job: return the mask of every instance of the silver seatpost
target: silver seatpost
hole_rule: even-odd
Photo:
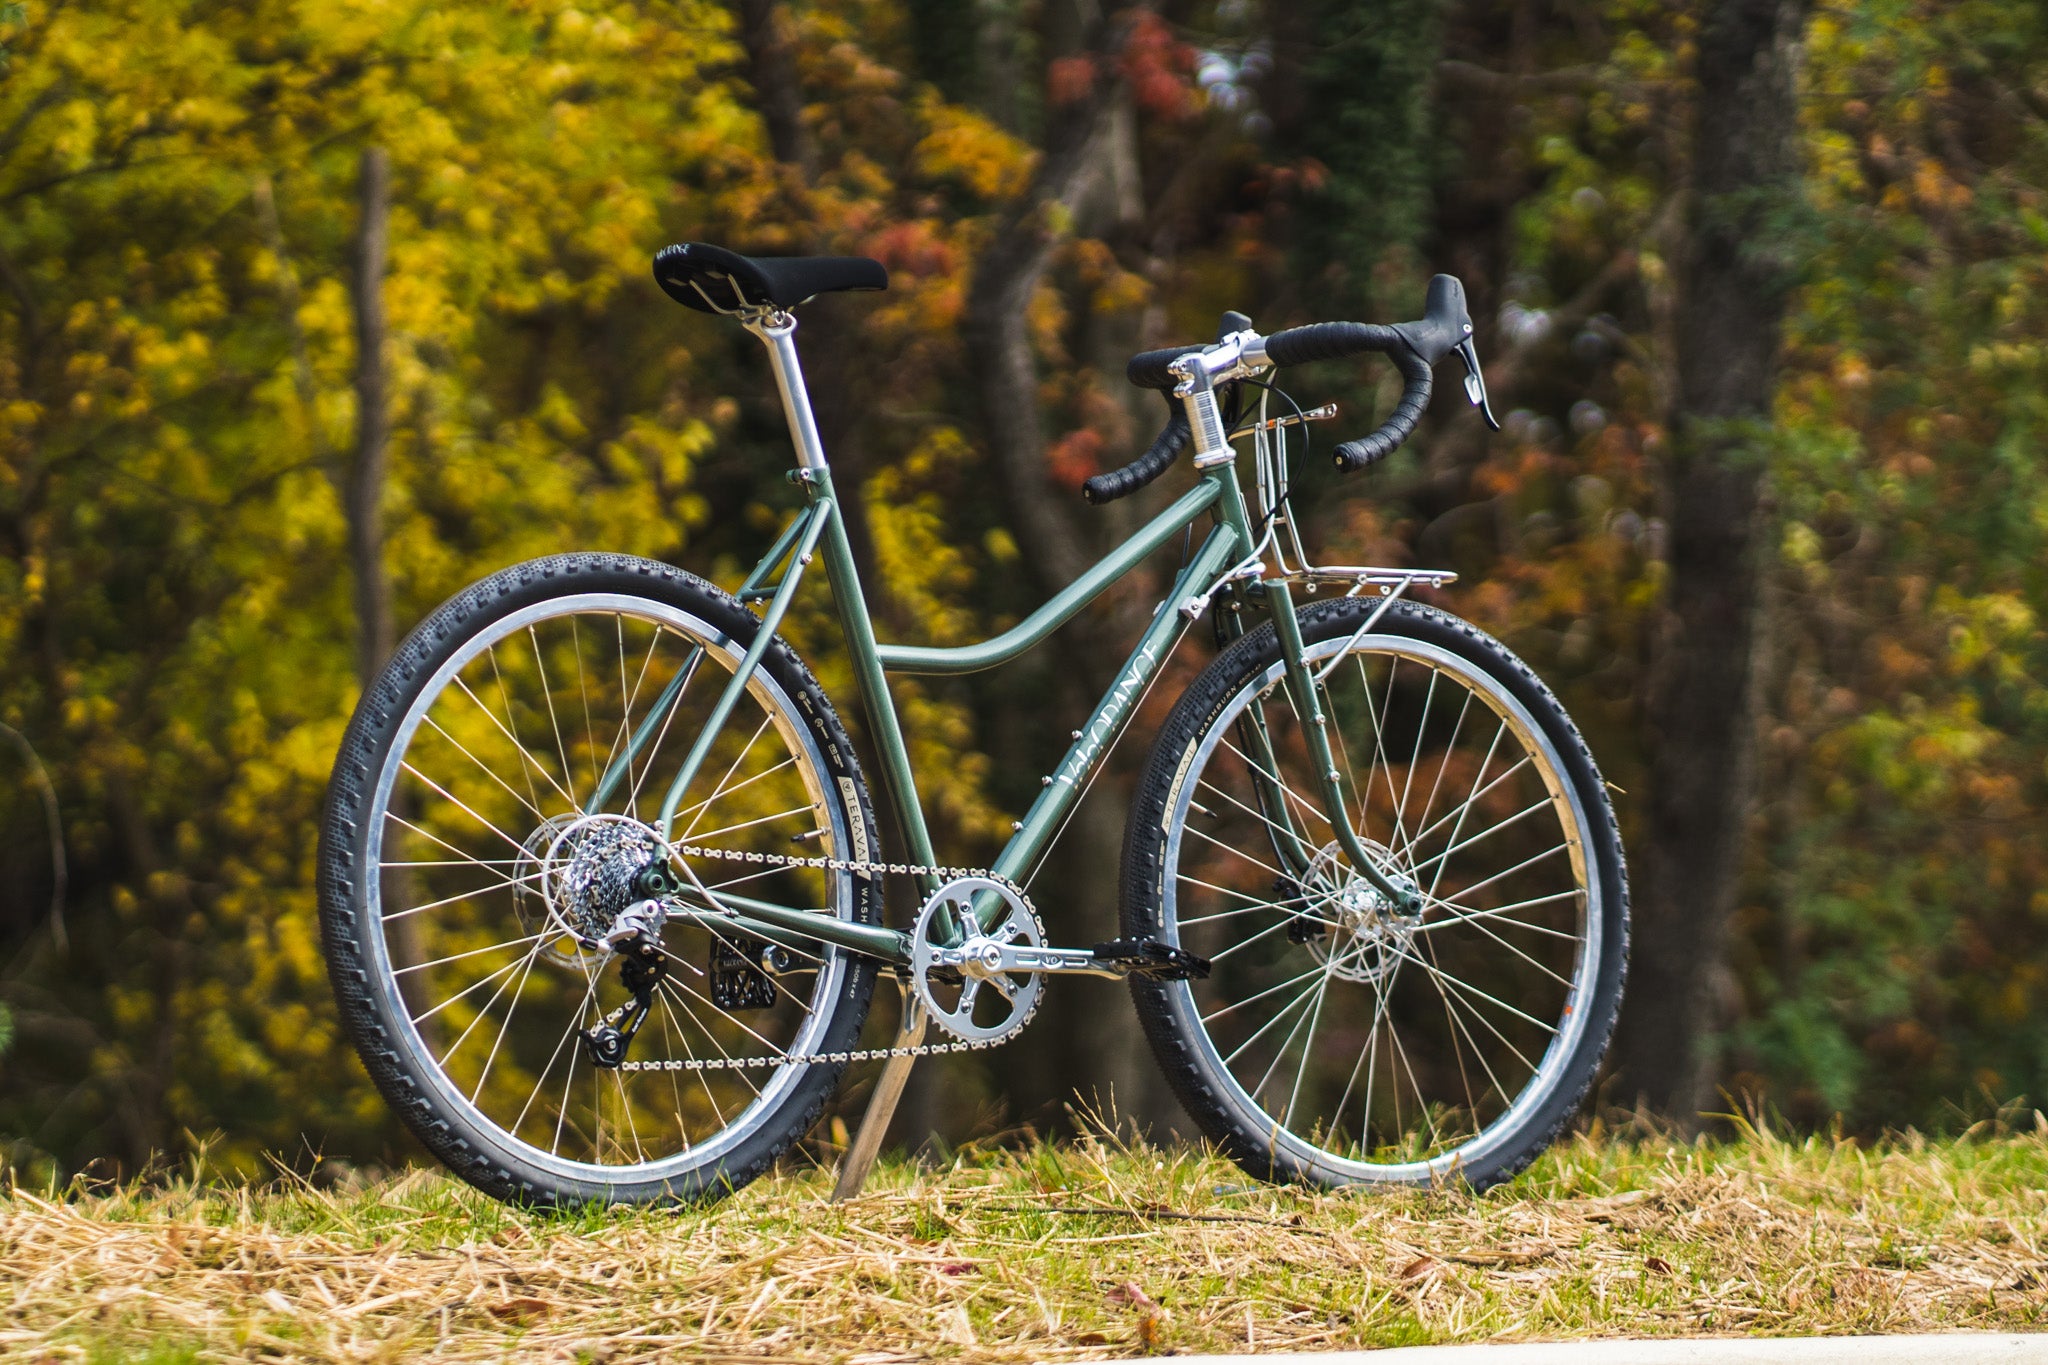
[[[797,321],[792,314],[777,311],[750,315],[741,319],[743,326],[763,341],[769,353],[771,365],[800,467],[807,469],[825,469],[827,464],[794,342]]]

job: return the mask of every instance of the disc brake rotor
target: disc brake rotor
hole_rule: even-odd
[[[1038,948],[1044,944],[1044,931],[1034,911],[1015,887],[989,877],[967,876],[946,883],[924,904],[911,935],[912,987],[932,1019],[946,1032],[966,1042],[990,1043],[1007,1038],[1028,1023],[1044,986],[1041,972],[1003,966],[1005,948]],[[979,899],[988,907],[978,932],[960,933],[976,923],[973,908]]]
[[[1421,917],[1403,915],[1346,861],[1334,840],[1318,851],[1310,866],[1308,879],[1314,897],[1309,911],[1324,923],[1324,932],[1308,940],[1309,951],[1334,977],[1359,983],[1378,983],[1393,974],[1409,951],[1409,945]],[[1390,850],[1375,841],[1363,840],[1362,844],[1384,870],[1397,866]]]

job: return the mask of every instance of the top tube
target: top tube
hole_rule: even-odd
[[[1111,585],[1217,502],[1223,488],[1220,479],[1204,478],[1141,529],[1012,629],[991,639],[966,646],[943,648],[877,644],[877,653],[884,670],[915,675],[963,674],[984,670],[1012,660],[1040,642],[1084,608]]]

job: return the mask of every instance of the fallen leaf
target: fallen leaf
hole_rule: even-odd
[[[1644,1265],[1645,1269],[1656,1274],[1668,1275],[1673,1273],[1673,1266],[1662,1258],[1655,1256],[1645,1258]]]
[[[490,1305],[487,1310],[491,1316],[502,1321],[524,1321],[545,1314],[550,1306],[545,1301],[535,1298],[521,1297]]]
[[[1425,1255],[1417,1258],[1406,1265],[1399,1273],[1399,1278],[1406,1283],[1417,1280],[1442,1270],[1442,1263],[1430,1256]]]
[[[978,1268],[975,1264],[967,1262],[949,1262],[938,1267],[940,1274],[951,1276],[958,1276],[976,1273]]]

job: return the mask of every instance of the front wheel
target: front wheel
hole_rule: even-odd
[[[1544,685],[1500,643],[1446,612],[1398,601],[1361,635],[1378,601],[1350,598],[1313,605],[1298,614],[1316,704],[1295,695],[1271,623],[1243,637],[1211,664],[1180,699],[1156,742],[1128,824],[1122,886],[1124,933],[1161,939],[1211,960],[1206,980],[1132,982],[1138,1012],[1167,1076],[1199,1126],[1254,1174],[1324,1185],[1420,1184],[1454,1176],[1481,1188],[1509,1178],[1537,1156],[1576,1112],[1603,1058],[1618,1009],[1627,954],[1628,900],[1622,849],[1603,780],[1571,721]],[[1332,820],[1349,820],[1382,874],[1421,893],[1419,909],[1389,904],[1343,854]],[[1319,711],[1329,731],[1343,809],[1333,811],[1308,757],[1307,731]]]

